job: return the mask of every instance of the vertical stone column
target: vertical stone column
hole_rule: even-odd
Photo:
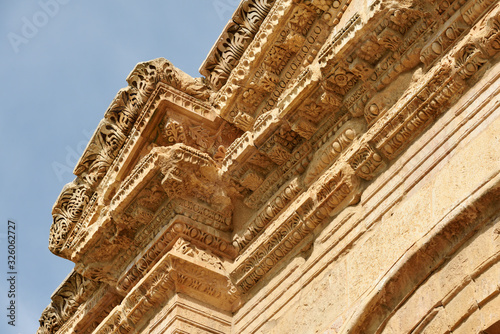
[[[160,333],[197,333],[201,334],[210,333],[231,333],[231,321],[232,315],[228,312],[219,310],[214,307],[192,298],[182,293],[178,293],[161,309],[146,328],[141,333],[159,334]]]

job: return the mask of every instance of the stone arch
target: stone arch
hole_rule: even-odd
[[[365,295],[363,307],[354,312],[347,318],[339,333],[368,333],[389,334],[408,333],[417,334],[454,333],[481,333],[495,330],[498,326],[500,303],[500,216],[498,208],[499,187],[497,177],[479,194],[473,195],[453,210],[423,238],[415,243],[386,274],[373,289]]]
[[[499,333],[500,315],[498,311],[500,307],[500,293],[499,289],[500,269],[500,257],[497,251],[493,258],[488,259],[485,263],[469,274],[465,270],[462,277],[457,277],[459,284],[448,291],[440,292],[444,296],[434,308],[429,308],[418,324],[413,326],[411,333],[419,334],[436,333],[465,334],[475,333],[484,334]],[[397,311],[380,333],[394,333],[397,327],[396,322],[400,322],[405,313],[404,307]],[[415,296],[408,300],[408,306],[416,304],[411,299],[420,298],[424,292],[430,293],[424,282],[421,288],[417,289]],[[486,238],[482,237],[474,241],[483,243]],[[447,268],[443,268],[442,273],[446,275]],[[456,261],[461,261],[460,257],[455,257]],[[461,251],[468,252],[465,248]]]

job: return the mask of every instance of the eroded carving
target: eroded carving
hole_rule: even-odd
[[[58,289],[53,295],[51,304],[44,310],[39,321],[40,323],[40,327],[36,334],[43,334],[56,333],[64,324],[76,311],[79,306],[86,301],[89,296],[97,289],[98,284],[86,278],[75,272],[73,272]]]
[[[261,287],[279,276],[284,280],[293,272],[288,266],[301,251],[307,265],[307,256],[334,247],[332,235],[363,233],[372,227],[343,226],[358,209],[347,206],[367,204],[362,191],[369,189],[368,198],[378,191],[377,179],[424,131],[487,73],[498,61],[500,38],[499,8],[492,0],[448,1],[373,1],[364,9],[354,1],[247,0],[242,3],[201,69],[207,79],[191,79],[163,58],[139,64],[127,79],[129,86],[116,96],[75,170],[78,178],[64,189],[53,211],[54,222],[51,228],[50,250],[77,262],[77,271],[118,291],[120,300],[108,305],[92,324],[74,310],[87,300],[70,291],[61,301],[58,296],[42,315],[40,333],[51,333],[63,328],[86,328],[97,333],[125,333],[144,330],[141,326],[178,293],[236,315],[241,303],[250,302]],[[344,247],[356,247],[357,238]],[[313,243],[321,250],[311,251]]]
[[[65,186],[54,207],[52,212],[53,220],[51,227],[49,239],[49,248],[55,255],[60,255],[63,251],[68,235],[74,228],[81,216],[90,198],[90,189],[86,185],[81,183],[77,180]]]

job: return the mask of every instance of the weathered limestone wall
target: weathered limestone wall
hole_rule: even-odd
[[[315,239],[310,249],[305,250],[285,265],[274,279],[265,282],[262,290],[235,315],[235,332],[240,333],[322,333],[326,327],[330,329],[325,333],[343,333],[350,329],[354,333],[443,333],[450,329],[455,333],[478,333],[499,320],[496,311],[481,311],[483,306],[492,310],[498,306],[500,279],[499,181],[500,177],[500,64],[496,64],[486,75],[451,108],[396,161],[365,190],[359,204],[347,209],[326,226]],[[369,329],[351,328],[353,317],[375,317],[377,313],[387,312],[395,306],[399,307],[383,327],[378,323]],[[387,289],[386,282],[399,275],[405,276],[398,284],[398,289],[407,293],[399,296],[409,300],[393,305],[376,295]],[[362,313],[368,301],[379,298],[368,315]],[[414,256],[418,257],[409,266],[406,262]]]

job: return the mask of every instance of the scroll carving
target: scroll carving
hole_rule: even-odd
[[[200,100],[205,101],[210,97],[210,91],[201,78],[193,78],[175,67],[171,62],[163,58],[158,58],[150,61],[137,64],[133,71],[129,75],[127,79],[128,84],[137,90],[144,101],[149,97],[155,88],[157,83],[162,82]]]
[[[54,207],[52,212],[53,220],[51,227],[49,239],[49,248],[55,255],[61,255],[65,252],[63,250],[69,234],[73,229],[82,215],[82,213],[90,199],[90,190],[87,185],[75,181],[65,186]]]
[[[245,0],[238,8],[231,22],[227,27],[218,43],[214,47],[211,53],[200,70],[203,75],[205,75],[214,89],[219,90],[227,80],[231,72],[235,67],[257,32],[261,24],[269,12],[274,3],[274,0]]]
[[[79,273],[117,290],[123,300],[92,326],[96,333],[125,333],[139,331],[152,310],[163,306],[175,293],[183,293],[226,312],[236,312],[240,303],[252,300],[251,291],[268,280],[290,258],[307,248],[318,235],[358,231],[344,224],[354,212],[342,212],[350,205],[357,205],[365,188],[369,189],[368,206],[378,191],[377,175],[387,168],[444,112],[497,63],[500,50],[500,7],[491,0],[449,1],[371,1],[361,16],[350,0],[312,0],[300,1],[244,0],[201,69],[207,79],[192,79],[163,58],[137,65],[127,79],[129,86],[117,94],[76,168],[77,179],[64,188],[54,208],[49,244],[51,252],[74,260]],[[76,274],[67,281],[42,315],[39,334],[54,333],[64,326],[98,283]],[[320,229],[339,223],[330,232]],[[326,236],[315,245],[331,240]]]
[[[158,83],[164,83],[202,101],[207,101],[211,93],[202,79],[195,79],[173,66],[167,59],[159,58],[148,62],[139,63],[127,78],[128,87],[119,91],[117,95],[106,112],[104,117],[76,167],[74,173],[87,181],[91,187],[97,186],[111,165],[132,129],[138,116],[140,110],[148,100]]]
[[[76,311],[79,305],[86,301],[89,296],[97,289],[98,284],[86,278],[75,272],[72,273],[53,295],[51,304],[43,311],[40,320],[40,327],[37,332],[37,334],[49,334],[56,333],[61,327]]]

